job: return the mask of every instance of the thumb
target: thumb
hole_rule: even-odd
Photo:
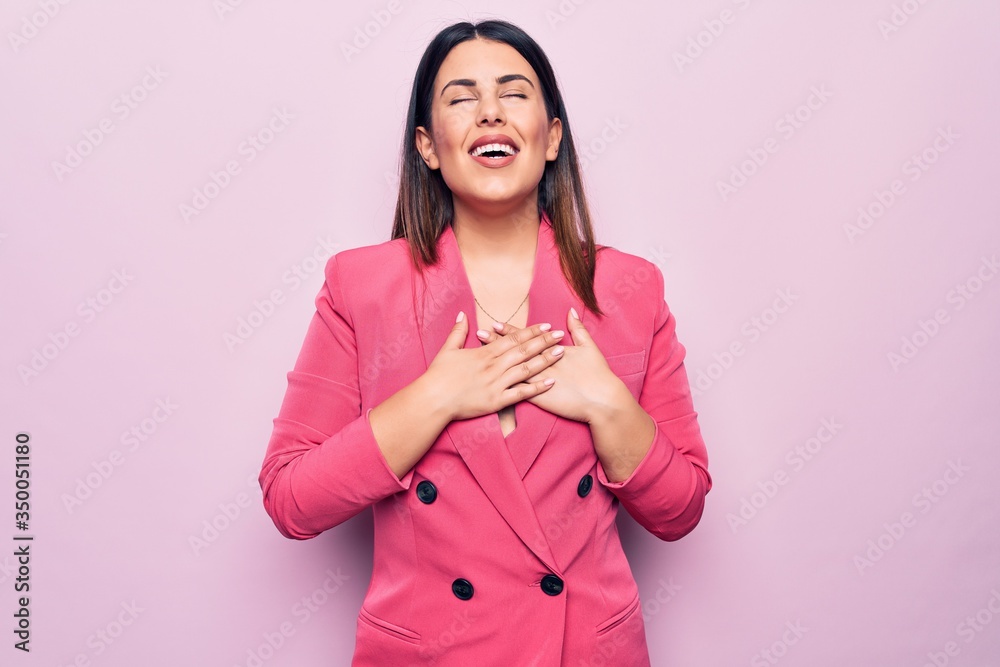
[[[571,335],[574,346],[587,345],[591,345],[593,341],[581,320],[576,315],[575,308],[571,308],[567,315],[567,328]]]
[[[468,320],[463,310],[459,312],[456,321],[445,342],[444,347],[450,347],[454,349],[460,349],[464,348],[465,343],[468,333]]]

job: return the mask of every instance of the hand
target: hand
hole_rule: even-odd
[[[543,393],[527,397],[530,402],[543,409],[569,419],[590,423],[600,411],[613,404],[628,391],[624,384],[611,370],[605,358],[581,321],[576,316],[572,308],[567,317],[567,329],[573,338],[573,345],[565,346],[560,362],[546,365],[536,374],[526,378],[526,382],[535,382],[549,378],[555,379],[553,386]],[[490,331],[486,337],[479,338],[488,344],[527,329],[519,329],[509,324],[503,324],[499,332]]]
[[[427,370],[425,375],[447,406],[452,420],[471,418],[495,412],[514,403],[545,393],[551,386],[543,378],[527,379],[534,377],[560,359],[560,355],[552,349],[564,335],[562,331],[552,332],[550,324],[544,323],[496,336],[487,344],[475,349],[464,347],[468,332],[468,318],[461,312],[460,317]]]

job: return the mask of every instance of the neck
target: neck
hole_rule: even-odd
[[[481,259],[490,264],[513,264],[533,263],[541,218],[537,210],[537,203],[533,202],[523,210],[498,216],[494,214],[471,210],[462,207],[455,203],[455,216],[451,226],[464,259],[474,261]]]
[[[477,313],[481,310],[486,318],[507,317],[514,321],[529,292],[533,277],[541,221],[536,207],[531,216],[483,219],[475,216],[456,217],[452,225],[455,239],[470,287],[477,300]],[[520,317],[526,317],[526,313],[520,313]]]

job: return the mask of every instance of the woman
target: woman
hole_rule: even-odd
[[[446,665],[649,665],[638,589],[620,543],[615,522],[619,502],[645,528],[665,541],[680,539],[699,522],[711,480],[674,323],[664,299],[663,276],[653,263],[609,247],[595,247],[569,122],[550,64],[535,41],[506,21],[454,24],[436,35],[419,62],[410,100],[393,240],[340,252],[329,260],[314,316],[288,385],[260,473],[265,508],[284,537],[310,539],[372,506],[375,525],[374,573],[358,618],[353,666]]]

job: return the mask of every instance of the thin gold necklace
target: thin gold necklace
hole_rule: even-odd
[[[512,319],[517,313],[524,304],[530,294],[530,289],[528,294],[527,293],[522,301],[514,312],[510,317],[503,321],[504,324],[509,324],[510,319]],[[474,294],[473,293],[473,297],[476,303],[489,318],[494,321],[501,321],[488,313],[483,306],[479,303]],[[457,237],[456,239],[456,246],[457,244]]]
[[[530,293],[530,292],[524,298],[521,303],[515,311],[510,317],[503,321],[505,324],[509,324],[510,319],[514,317],[523,305],[527,299]],[[491,320],[496,321],[501,321],[489,314],[482,306],[478,301],[474,294],[473,296],[476,303]]]

